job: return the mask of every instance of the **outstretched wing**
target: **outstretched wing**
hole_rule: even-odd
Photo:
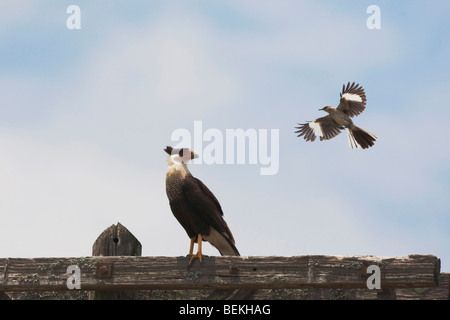
[[[299,133],[297,137],[304,136],[305,141],[314,141],[317,136],[319,136],[321,141],[324,140],[328,140],[336,136],[340,133],[343,128],[339,125],[328,115],[323,117],[319,118],[314,121],[303,124],[299,124],[299,127],[295,128],[300,130],[294,132]]]
[[[356,116],[363,112],[365,108],[366,104],[366,96],[363,88],[354,82],[350,86],[350,82],[348,82],[347,86],[343,85],[343,89],[340,95],[341,99],[339,105],[336,109],[345,113],[351,117]]]

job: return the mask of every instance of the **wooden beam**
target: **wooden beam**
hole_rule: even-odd
[[[77,266],[80,271],[80,289],[98,291],[121,290],[166,290],[189,289],[274,289],[319,288],[367,288],[368,266],[375,265],[379,267],[381,272],[381,289],[398,288],[424,288],[437,286],[440,269],[440,260],[432,255],[411,255],[404,257],[335,256],[311,255],[287,257],[274,256],[266,257],[233,257],[229,256],[205,257],[202,264],[197,261],[188,269],[188,257],[165,257],[103,256],[72,258],[12,258],[0,259],[0,291],[69,291],[67,281],[72,274],[67,272],[69,266]]]
[[[268,289],[258,290],[252,298],[255,300],[450,300],[450,273],[440,273],[438,286],[419,288],[392,288],[384,290],[370,290],[366,288],[323,288],[301,289],[290,289],[272,290]],[[188,290],[186,294],[189,295]]]

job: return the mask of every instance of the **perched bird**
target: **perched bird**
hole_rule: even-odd
[[[168,197],[171,210],[175,217],[185,230],[190,239],[190,247],[189,254],[190,258],[189,265],[197,258],[202,262],[202,241],[208,241],[223,255],[240,256],[239,251],[237,250],[233,236],[223,217],[223,212],[220,203],[214,195],[203,182],[192,176],[186,165],[187,161],[199,157],[194,151],[184,148],[173,148],[168,146],[164,149],[168,156],[168,165],[166,173],[166,192]],[[198,242],[198,252],[193,254],[194,243]]]
[[[298,130],[294,133],[299,133],[297,137],[304,136],[305,141],[314,141],[318,135],[321,140],[328,140],[338,135],[343,129],[347,129],[349,146],[354,149],[360,147],[364,149],[368,148],[374,145],[374,141],[378,138],[376,135],[360,128],[353,123],[351,117],[356,116],[364,111],[366,104],[366,96],[363,88],[354,82],[350,86],[350,81],[347,86],[343,85],[342,93],[340,95],[340,102],[337,108],[326,106],[321,109],[329,114],[314,121],[299,125]]]

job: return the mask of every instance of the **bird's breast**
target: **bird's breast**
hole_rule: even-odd
[[[335,111],[330,113],[330,115],[333,119],[337,123],[342,126],[348,126],[353,123],[349,116],[343,112],[339,111],[340,110],[335,110]]]
[[[176,172],[169,174],[169,172],[166,176],[166,191],[169,201],[174,201],[182,198],[183,196],[183,178],[181,173]]]

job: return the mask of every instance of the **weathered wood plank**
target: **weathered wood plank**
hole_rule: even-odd
[[[391,288],[384,290],[370,290],[366,288],[316,288],[294,289],[282,289],[274,290],[268,289],[258,290],[253,298],[256,300],[450,300],[450,273],[440,273],[438,286],[419,288]]]
[[[132,257],[128,256],[108,257],[54,258],[16,258],[0,259],[0,291],[67,291],[68,266],[75,265],[81,269],[81,290],[107,291],[112,290],[166,290],[189,289],[287,289],[318,288],[367,288],[366,281],[369,276],[366,272],[368,265],[379,265],[381,272],[381,288],[424,288],[437,286],[440,269],[440,260],[432,255],[412,255],[404,257],[343,256],[312,255],[308,256],[278,257],[205,257],[202,264],[197,261],[188,269],[188,257]],[[96,269],[106,265],[111,265],[111,273],[101,273]]]
[[[412,288],[408,288],[396,289],[396,299],[399,300],[450,300],[450,273],[441,273],[439,277],[439,283],[437,287]]]

